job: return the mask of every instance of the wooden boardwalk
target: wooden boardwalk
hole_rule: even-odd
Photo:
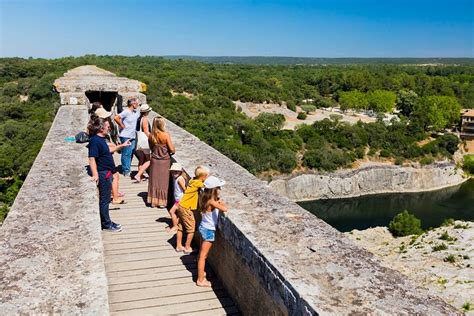
[[[113,221],[122,225],[123,231],[118,233],[102,232],[104,247],[106,272],[108,280],[109,306],[111,315],[154,315],[177,314],[210,315],[238,314],[238,310],[230,297],[212,272],[207,270],[208,277],[213,284],[213,288],[204,288],[195,286],[195,280],[197,273],[196,254],[188,255],[174,251],[174,237],[165,231],[168,224],[169,215],[166,210],[147,207],[145,203],[148,183],[144,181],[139,184],[133,184],[129,178],[120,177],[120,191],[124,192],[127,204],[119,205],[111,205],[110,214]],[[120,155],[114,155],[116,160],[120,159]]]

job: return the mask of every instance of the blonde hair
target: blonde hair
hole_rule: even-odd
[[[162,143],[163,140],[162,133],[166,133],[165,126],[165,120],[162,116],[158,116],[154,118],[152,126],[152,130],[149,137],[150,141],[153,145],[155,145],[159,143]]]
[[[197,178],[201,177],[205,175],[209,175],[210,171],[207,167],[202,166],[198,166],[195,170],[195,177]]]

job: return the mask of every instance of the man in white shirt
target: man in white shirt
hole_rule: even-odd
[[[139,107],[139,103],[136,98],[132,98],[127,101],[127,109],[124,110],[119,114],[114,117],[115,122],[119,125],[120,131],[119,135],[121,143],[125,143],[128,139],[130,141],[131,145],[122,149],[121,156],[121,160],[122,172],[124,176],[130,176],[131,166],[131,162],[135,148],[136,134],[136,126],[138,119],[140,116],[140,111],[136,109]]]

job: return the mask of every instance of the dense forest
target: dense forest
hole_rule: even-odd
[[[255,174],[311,169],[331,171],[346,166],[364,156],[389,158],[401,165],[406,159],[429,163],[443,157],[450,157],[457,148],[459,139],[448,133],[436,134],[457,124],[461,107],[474,109],[474,67],[468,62],[458,65],[443,65],[429,66],[380,64],[326,65],[273,65],[217,64],[181,59],[174,60],[157,57],[92,56],[68,57],[54,60],[9,58],[0,59],[0,211],[4,215],[13,201],[40,148],[59,105],[59,96],[52,91],[52,82],[69,69],[86,64],[93,64],[122,76],[140,80],[148,85],[147,98],[153,109],[194,134]],[[398,108],[401,117],[400,121],[349,124],[340,121],[337,117],[301,127],[294,131],[281,129],[285,117],[275,114],[261,114],[255,119],[248,118],[234,107],[234,100],[285,103],[289,109],[296,110],[299,105],[322,107],[339,105],[344,109],[369,109],[380,113]],[[190,98],[180,95],[173,95],[171,91],[191,93],[194,97]],[[432,141],[422,143],[429,135],[436,136]]]

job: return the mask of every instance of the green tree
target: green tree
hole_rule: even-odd
[[[418,235],[423,233],[423,230],[421,228],[421,221],[412,214],[411,214],[406,210],[396,215],[389,224],[389,230],[394,237],[398,237],[410,235]]]
[[[397,97],[396,106],[397,108],[404,116],[409,117],[412,112],[416,102],[418,98],[418,96],[414,91],[410,90],[401,90],[397,92]]]
[[[396,95],[394,92],[381,90],[375,90],[375,91],[368,93],[367,97],[368,101],[368,107],[373,110],[377,112],[392,112],[396,102]]]
[[[368,100],[365,93],[364,93],[357,90],[353,90],[355,91],[341,92],[339,95],[339,103],[341,107],[342,110],[353,109],[366,109],[368,106]]]
[[[452,126],[455,122],[459,120],[461,107],[456,98],[447,96],[427,96],[419,99],[415,106],[412,116],[414,120],[418,120],[425,129],[426,130],[440,130],[447,127]]]

